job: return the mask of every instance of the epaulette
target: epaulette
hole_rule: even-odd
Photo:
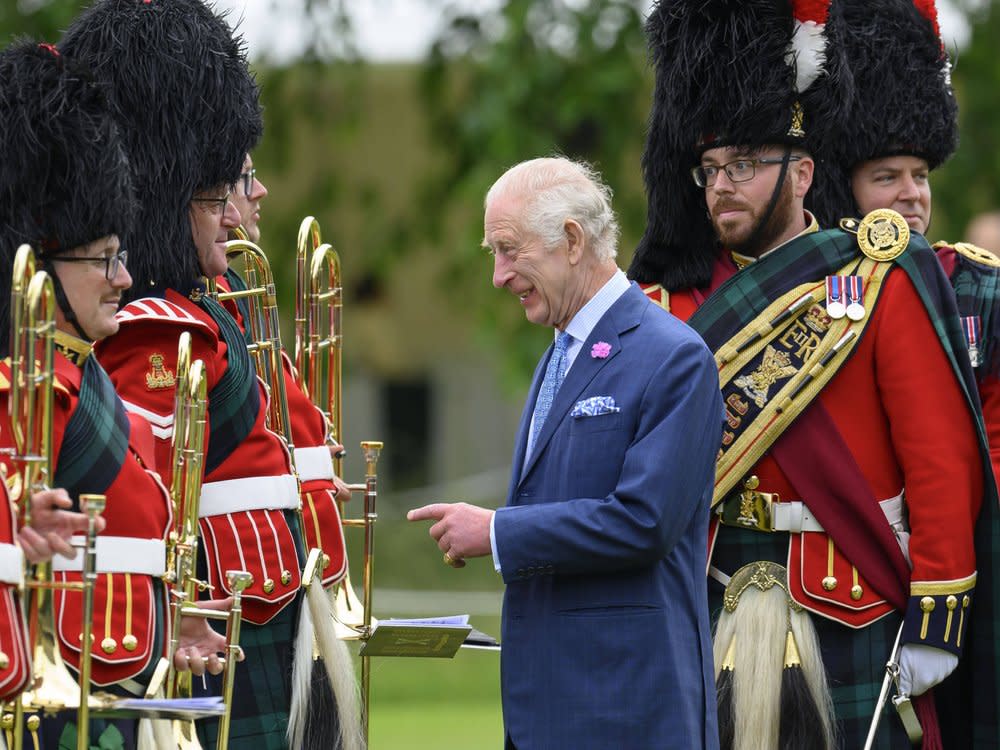
[[[647,285],[640,285],[643,292],[649,300],[669,312],[670,310],[670,294],[662,285],[658,283]]]
[[[211,325],[207,322],[193,315],[176,304],[160,298],[147,297],[129,303],[116,314],[116,318],[120,324],[126,325],[132,322],[143,320],[155,320],[172,323],[187,328],[194,326],[213,332]]]
[[[950,243],[941,241],[934,244],[933,248],[937,250],[942,248],[951,247],[960,255],[976,263],[986,266],[996,268],[1000,268],[1000,259],[996,255],[989,251],[973,244],[964,242]]]

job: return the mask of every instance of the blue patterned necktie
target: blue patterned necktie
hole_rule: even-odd
[[[565,376],[566,370],[566,351],[572,337],[564,331],[559,333],[556,339],[552,354],[547,365],[543,380],[540,387],[534,408],[533,417],[534,426],[531,443],[528,448],[526,455],[530,456],[537,438],[541,431],[556,394]]]

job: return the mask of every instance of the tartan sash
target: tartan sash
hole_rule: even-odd
[[[724,282],[699,308],[688,321],[717,355],[734,356],[735,352],[723,348],[744,329],[760,323],[760,318],[775,311],[774,301],[786,296],[791,304],[795,301],[793,293],[798,287],[822,284],[823,279],[848,265],[859,253],[855,234],[837,229],[802,235],[747,267]],[[897,265],[908,275],[923,303],[960,386],[976,426],[985,468],[990,467],[984,426],[975,381],[959,319],[954,293],[932,250],[921,235],[913,234],[904,253],[883,266]],[[761,437],[770,445],[781,434],[778,428]],[[865,303],[870,318],[876,300],[870,301],[866,290]],[[994,486],[991,475],[986,486]]]
[[[67,423],[55,469],[54,486],[63,487],[74,501],[78,501],[80,493],[104,493],[116,479],[125,461],[131,423],[108,375],[92,355],[84,360],[79,388],[79,400]]]
[[[715,351],[727,420],[717,461],[713,505],[720,503],[770,447],[772,442],[808,407],[846,361],[861,338],[871,315],[866,315],[857,322],[845,317],[835,321],[827,314],[823,305],[826,284],[811,282],[793,287],[767,307],[762,315]],[[852,259],[839,272],[859,275],[865,280],[864,303],[868,310],[873,309],[890,265],[865,258],[860,263]]]
[[[218,302],[206,294],[197,302],[218,326],[221,340],[227,345],[227,366],[224,373],[209,394],[208,409],[211,427],[205,458],[205,476],[210,475],[249,435],[255,423],[260,407],[260,397],[255,370],[244,337],[232,315]]]
[[[772,422],[759,431],[747,460],[729,464],[725,485],[717,481],[715,502],[720,502],[753,464],[749,461],[771,448],[776,461],[795,486],[836,543],[882,596],[898,607],[908,588],[908,570],[883,518],[867,516],[875,508],[874,497],[843,439],[819,401],[806,410],[801,402],[796,413],[766,414]],[[840,230],[830,230],[799,237],[736,274],[720,286],[689,320],[718,355],[733,356],[730,341],[746,328],[760,327],[758,318],[774,313],[773,299],[795,301],[803,282],[821,285],[825,276],[836,272],[859,253],[854,235]],[[908,249],[893,262],[907,273],[927,311],[963,391],[977,428],[988,496],[985,502],[997,502],[976,388],[950,285],[932,251],[920,235],[912,235]],[[810,453],[813,472],[798,471],[799,453],[806,444],[815,447],[818,439],[825,451]],[[841,518],[865,518],[869,533],[861,536]],[[842,481],[836,492],[818,478],[836,474]],[[870,301],[867,282],[864,300],[869,319],[878,297]],[[727,399],[727,416],[732,420],[733,402]],[[810,402],[821,390],[802,394]],[[893,264],[880,262],[885,276]],[[843,365],[847,356],[835,362]]]

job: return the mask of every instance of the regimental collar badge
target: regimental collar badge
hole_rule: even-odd
[[[92,352],[92,345],[85,341],[62,331],[55,331],[54,343],[55,349],[76,366],[81,367]]]
[[[175,385],[175,378],[173,372],[166,368],[164,364],[165,358],[162,353],[154,353],[149,357],[150,369],[145,375],[146,384],[147,390],[153,390],[171,388]]]

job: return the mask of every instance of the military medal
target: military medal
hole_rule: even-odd
[[[967,341],[970,359],[973,367],[978,367],[980,363],[979,345],[981,334],[981,321],[980,316],[961,317],[961,325]]]
[[[843,318],[846,312],[846,308],[844,302],[844,277],[836,275],[827,275],[826,282],[827,297],[826,310],[830,318],[835,319]]]
[[[846,276],[846,292],[848,303],[846,309],[846,314],[849,319],[853,321],[860,321],[865,316],[865,310],[862,303],[863,293],[863,283],[861,277],[856,275]]]

